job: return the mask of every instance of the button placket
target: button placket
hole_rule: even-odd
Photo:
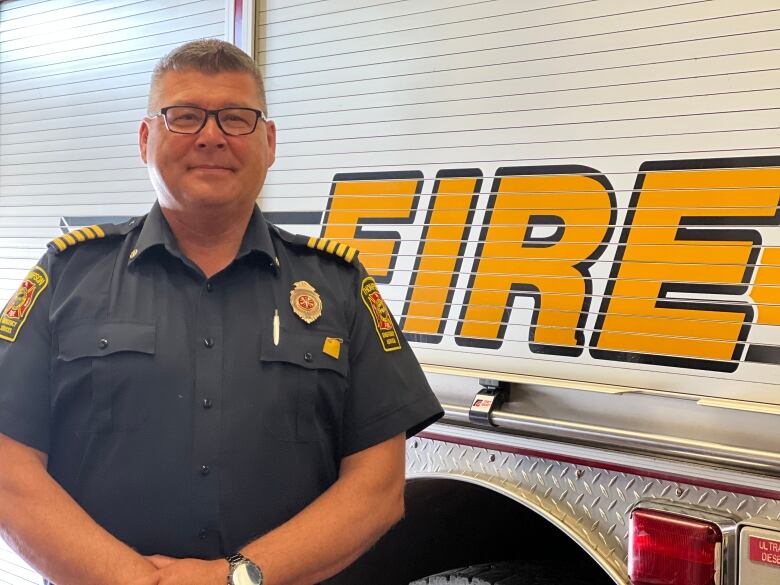
[[[220,412],[224,345],[223,341],[223,312],[227,309],[221,301],[221,288],[208,282],[201,286],[193,322],[195,326],[194,400],[191,406],[193,410],[193,431],[192,456],[196,466],[193,473],[198,479],[192,487],[199,512],[200,526],[209,527],[219,521],[219,459],[221,438],[220,425]],[[210,538],[214,532],[210,527],[203,540]]]

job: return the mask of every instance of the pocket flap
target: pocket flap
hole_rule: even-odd
[[[348,373],[348,341],[340,337],[320,332],[313,332],[309,334],[296,333],[282,330],[280,334],[279,345],[275,345],[270,335],[263,338],[260,360],[270,362],[284,362],[300,366],[309,369],[328,369],[336,372],[345,377]]]
[[[154,354],[156,341],[156,325],[152,323],[122,322],[81,322],[61,332],[59,336],[59,346],[60,358],[65,361],[69,361],[85,357],[99,357],[125,351]]]

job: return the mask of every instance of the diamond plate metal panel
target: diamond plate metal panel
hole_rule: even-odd
[[[563,528],[612,574],[627,583],[628,512],[641,500],[655,499],[691,505],[728,515],[740,521],[759,519],[780,521],[780,501],[762,498],[626,473],[490,449],[419,438],[407,442],[407,473],[410,478],[419,477],[445,476],[479,483],[505,493],[542,514]]]

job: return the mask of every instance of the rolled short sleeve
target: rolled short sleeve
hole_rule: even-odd
[[[46,255],[28,273],[13,296],[6,304],[0,317],[0,432],[23,444],[45,452],[49,451],[49,417],[51,330],[49,320],[49,311],[53,288],[50,279],[50,255]]]
[[[350,334],[350,382],[345,408],[343,440],[343,455],[351,455],[404,432],[409,438],[441,417],[443,412],[410,346],[404,338],[398,325],[386,306],[373,280],[361,265],[355,284],[354,320]]]

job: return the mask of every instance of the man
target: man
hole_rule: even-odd
[[[42,574],[59,585],[212,585],[225,583],[278,585],[317,583],[351,563],[403,515],[404,438],[441,416],[441,409],[374,284],[347,246],[289,234],[267,223],[254,203],[275,155],[276,128],[267,118],[262,81],[251,59],[230,44],[208,39],[184,45],[160,61],[152,77],[148,116],[140,123],[140,150],[158,197],[149,214],[118,226],[90,226],[55,240],[3,311],[0,336],[0,524],[5,539]]]

